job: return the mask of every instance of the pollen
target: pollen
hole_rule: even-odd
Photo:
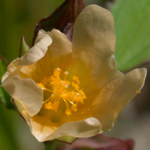
[[[36,84],[44,90],[42,91],[46,91],[50,93],[48,98],[44,100],[43,105],[45,109],[52,110],[56,112],[59,108],[60,110],[62,106],[63,107],[62,109],[66,115],[69,116],[74,112],[77,112],[78,110],[77,108],[79,103],[84,104],[84,100],[86,99],[86,96],[84,92],[80,88],[80,82],[77,76],[73,75],[72,79],[71,81],[67,80],[67,77],[69,73],[68,71],[62,72],[60,68],[56,68],[54,71],[53,75],[49,77],[44,77],[41,82]],[[62,101],[64,105],[60,105],[60,104]]]
[[[136,93],[140,94],[141,92],[140,91],[136,91]]]
[[[37,84],[40,88],[45,89],[45,86],[41,83],[37,83]]]

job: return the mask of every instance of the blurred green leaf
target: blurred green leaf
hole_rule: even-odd
[[[138,65],[144,61],[149,58],[150,54],[150,5],[150,1],[148,0],[119,0],[112,6],[111,10],[114,16],[115,22],[115,30],[117,39],[115,55],[117,61],[118,67],[118,69],[124,71],[137,65]]]
[[[9,94],[7,94],[7,92],[0,86],[0,102],[4,104],[7,108],[14,108],[14,107],[10,100],[11,98]],[[6,71],[6,64],[2,58],[0,58],[0,83],[1,85],[1,79],[3,75]]]

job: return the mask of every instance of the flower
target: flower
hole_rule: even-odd
[[[116,62],[113,53],[114,53],[115,45],[114,23],[112,15],[110,12],[96,5],[89,5],[81,12],[76,21],[74,27],[72,44],[63,33],[55,29],[50,32],[46,32],[42,30],[38,33],[34,46],[20,58],[15,59],[8,67],[7,70],[2,79],[2,86],[13,98],[18,110],[25,119],[30,128],[32,133],[38,141],[42,142],[57,139],[68,142],[72,141],[76,138],[83,138],[93,136],[106,130],[111,129],[119,113],[125,106],[141,89],[144,83],[146,73],[146,69],[135,69],[124,75],[116,69]]]

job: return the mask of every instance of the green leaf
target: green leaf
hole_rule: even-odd
[[[150,27],[150,16],[149,18],[150,11],[149,7],[150,5],[150,1],[148,0],[119,0],[112,6],[111,10],[113,14],[115,21],[115,30],[117,39],[115,55],[117,61],[118,67],[118,69],[124,71],[128,69],[138,65],[144,61],[149,58],[150,54]]]
[[[4,74],[6,71],[6,64],[2,58],[1,56],[0,61],[0,102],[4,104],[7,108],[14,108],[14,107],[10,100],[11,98],[9,94],[1,87],[1,79]]]

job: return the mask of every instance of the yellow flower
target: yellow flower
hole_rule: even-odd
[[[125,106],[141,89],[144,83],[146,73],[146,69],[135,69],[124,75],[116,69],[116,64],[114,56],[115,43],[114,24],[112,14],[108,11],[96,5],[89,5],[80,14],[77,19],[74,26],[72,44],[64,34],[54,28],[51,32],[39,31],[35,44],[31,49],[20,58],[15,59],[8,67],[6,72],[2,79],[2,85],[4,88],[13,98],[17,107],[21,114],[25,119],[30,128],[32,133],[40,142],[57,139],[69,142],[76,138],[83,138],[93,136],[106,130],[111,129],[119,113]]]

